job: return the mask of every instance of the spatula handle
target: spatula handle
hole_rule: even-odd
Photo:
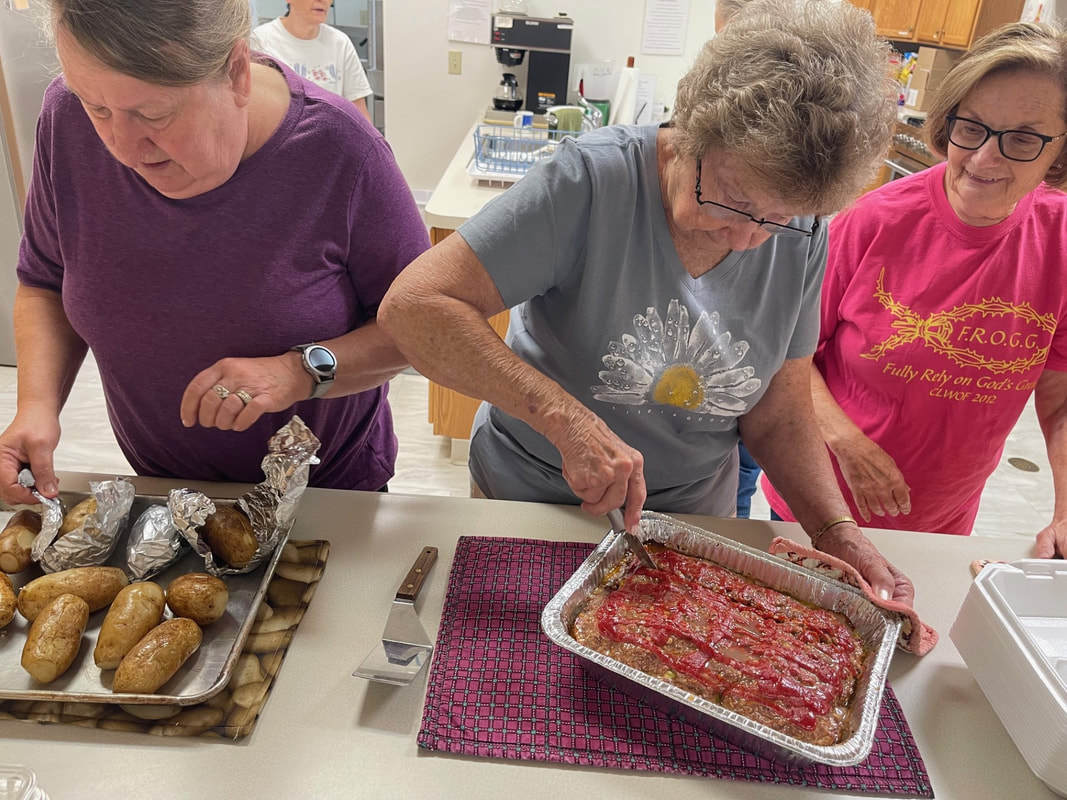
[[[427,546],[422,549],[415,562],[403,580],[400,587],[395,596],[397,600],[403,600],[414,602],[425,580],[426,576],[437,557],[438,551],[437,547]]]

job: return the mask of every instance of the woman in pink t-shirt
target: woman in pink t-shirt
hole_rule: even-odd
[[[1067,196],[1057,189],[1067,186],[1067,32],[1048,24],[1016,23],[1002,27],[980,40],[946,76],[926,123],[931,146],[948,161],[923,172],[888,184],[866,195],[832,223],[823,299],[821,333],[811,375],[817,417],[845,495],[856,514],[879,527],[961,534],[971,533],[984,483],[998,462],[1004,444],[1032,392],[1058,491],[1052,522],[1037,535],[1037,556],[1067,555],[1067,279]],[[790,520],[789,509],[764,477],[764,488],[773,511]]]

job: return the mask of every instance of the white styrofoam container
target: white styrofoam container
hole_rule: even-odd
[[[985,566],[972,584],[950,632],[951,639],[1031,770],[1056,793],[1067,798],[1067,560],[1031,560]]]

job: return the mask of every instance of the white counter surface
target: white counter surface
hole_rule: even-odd
[[[464,798],[755,798],[808,799],[825,795],[789,787],[657,774],[445,756],[419,751],[416,744],[427,673],[406,689],[370,683],[349,675],[380,636],[393,592],[422,545],[434,545],[441,551],[417,606],[428,635],[435,638],[456,541],[460,535],[485,535],[596,542],[605,534],[606,522],[566,507],[457,498],[308,490],[292,535],[296,539],[328,538],[333,546],[321,584],[298,630],[254,733],[240,744],[199,738],[168,738],[63,725],[0,721],[1,762],[32,767],[51,800],[117,798]],[[970,582],[969,563],[975,558],[1014,559],[1026,556],[1030,543],[1021,540],[873,531],[870,538],[916,582],[920,612],[942,635],[937,648],[922,660],[898,652],[889,677],[917,741],[938,798],[1050,798],[1054,795],[1030,772],[947,636]],[[775,535],[801,536],[798,527],[787,523],[684,517],[689,521],[761,548]],[[159,480],[137,479],[139,492],[157,494],[174,484]],[[64,490],[84,490],[88,476],[70,473],[60,476]],[[219,496],[238,487],[215,485],[209,490]]]
[[[456,229],[465,221],[476,214],[484,205],[504,191],[505,185],[480,185],[467,174],[467,167],[474,153],[474,132],[480,120],[468,131],[425,206],[425,221],[429,226],[445,229]]]

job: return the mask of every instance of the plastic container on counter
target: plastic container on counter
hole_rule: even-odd
[[[1037,559],[985,566],[972,584],[950,632],[951,639],[1031,770],[1058,795],[1067,797],[1067,602],[1067,561]]]
[[[0,800],[48,800],[47,794],[37,785],[35,773],[24,766],[0,764]]]

